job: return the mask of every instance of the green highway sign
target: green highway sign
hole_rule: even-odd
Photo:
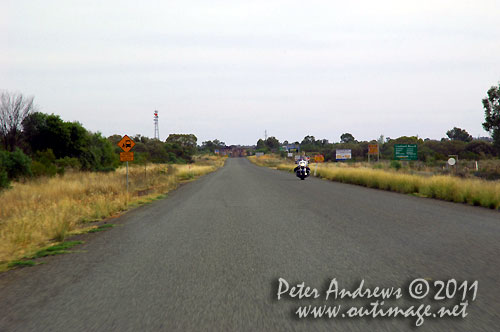
[[[394,147],[394,159],[397,160],[417,160],[418,155],[418,151],[417,144],[395,144]]]

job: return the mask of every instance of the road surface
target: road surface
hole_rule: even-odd
[[[47,264],[12,271],[0,275],[0,331],[317,331],[395,331],[414,330],[416,318],[371,318],[299,319],[295,312],[301,306],[343,305],[347,308],[358,304],[357,299],[324,300],[324,293],[334,277],[341,288],[353,290],[363,279],[368,289],[376,286],[402,288],[403,298],[385,301],[395,306],[420,305],[421,301],[410,302],[406,289],[414,278],[428,278],[430,284],[437,280],[478,281],[477,298],[467,306],[467,318],[426,319],[418,331],[497,331],[500,324],[500,213],[496,211],[326,181],[314,178],[301,181],[291,174],[252,165],[245,159],[228,159],[225,167],[169,194],[167,198],[129,212],[116,221],[121,226],[92,236],[72,254],[53,257]],[[285,297],[277,300],[280,277],[292,286],[302,282],[321,293],[319,299]],[[376,298],[360,300],[359,305],[370,304]],[[440,301],[430,301],[434,308],[440,306]]]

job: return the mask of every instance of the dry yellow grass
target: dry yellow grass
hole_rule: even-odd
[[[163,194],[175,188],[180,181],[187,180],[213,171],[224,164],[225,159],[217,157],[197,158],[195,165],[156,165],[129,167],[129,194],[126,193],[125,167],[111,173],[75,172],[52,178],[41,178],[25,183],[14,183],[12,189],[0,192],[1,207],[0,212],[0,265],[12,260],[18,259],[53,241],[62,241],[68,233],[85,226],[86,222],[99,220],[125,210],[131,204],[135,204],[146,197],[151,197]]]
[[[363,167],[351,167],[350,165],[342,163],[324,163],[318,165],[317,176],[334,181],[359,185],[373,188],[393,191],[401,193],[414,194],[424,197],[435,198],[459,203],[463,203],[495,209],[500,209],[500,181],[488,181],[477,179],[464,179],[447,175],[424,176],[401,173],[390,170],[382,170]],[[274,167],[280,170],[293,171],[294,163],[281,163]],[[316,164],[310,164],[311,170],[314,171]]]
[[[276,155],[270,154],[265,154],[267,155],[259,156],[260,157],[255,156],[251,156],[247,157],[251,162],[257,165],[262,166],[274,168],[276,168],[279,164],[283,163],[283,159]]]

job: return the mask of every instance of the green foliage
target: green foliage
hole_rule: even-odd
[[[257,142],[256,147],[256,152],[263,152],[265,153],[270,152],[269,147],[267,146],[265,141],[261,139],[260,138]]]
[[[37,172],[41,175],[54,175],[54,166],[57,173],[62,173],[68,164],[75,168],[81,168],[85,170],[100,170],[118,167],[118,158],[110,142],[98,133],[93,134],[89,132],[78,122],[65,122],[59,116],[52,114],[50,115],[39,112],[28,115],[23,122],[24,129],[23,134],[25,140],[34,154],[45,151],[51,150],[54,156],[50,163],[45,160],[40,160],[36,158],[38,162],[36,165]]]
[[[8,268],[23,267],[28,267],[35,266],[36,264],[34,261],[30,260],[16,260],[8,263]]]
[[[81,165],[78,159],[79,158],[65,156],[67,157],[57,159],[55,162],[57,167],[63,169],[63,171],[68,168],[74,169],[75,170],[79,170],[81,167]]]
[[[260,139],[257,141],[256,150],[254,151],[259,152],[267,153],[272,152],[278,152],[281,145],[279,141],[276,137],[272,136],[270,137],[269,137],[265,140]]]
[[[483,124],[483,128],[491,133],[494,141],[494,146],[496,150],[500,153],[500,82],[498,87],[493,85],[487,92],[488,97],[482,100],[484,111],[485,109],[485,121]]]
[[[165,151],[168,157],[168,161],[173,163],[177,161],[192,162],[192,156],[196,153],[197,149],[197,139],[195,135],[191,134],[170,134],[166,140],[165,145]]]
[[[33,175],[37,177],[40,176],[53,176],[58,173],[58,169],[55,164],[56,157],[51,149],[48,149],[44,151],[37,151],[35,155],[35,160],[33,161],[32,168]]]
[[[134,155],[134,159],[133,163],[143,165],[150,163],[172,163],[185,164],[192,161],[194,154],[198,152],[197,139],[195,135],[191,134],[171,134],[164,143],[157,139],[151,139],[145,136],[137,135],[132,138],[136,144],[133,149]],[[111,144],[113,154],[117,159],[119,154],[122,150],[115,144],[123,137],[119,135],[114,135],[107,138],[108,143]],[[204,147],[201,150],[207,153],[213,153],[212,148],[214,144],[225,144],[217,140],[215,140]]]
[[[107,230],[114,227],[116,225],[112,224],[104,224],[100,225],[96,228],[89,230],[88,233],[94,233]]]
[[[397,170],[401,169],[402,165],[401,162],[400,162],[396,160],[392,160],[390,164],[390,167],[396,170]]]
[[[149,155],[150,160],[155,163],[164,163],[176,158],[174,153],[173,152],[171,156],[169,153],[169,150],[167,149],[166,144],[158,140],[151,140],[153,141],[147,143],[144,145],[145,149]]]
[[[215,139],[212,141],[206,141],[202,143],[202,145],[199,150],[203,153],[214,153],[215,150],[218,149],[224,148],[226,145],[225,143],[218,140],[219,139]]]
[[[26,258],[38,258],[55,255],[68,253],[71,252],[67,249],[70,249],[75,246],[84,242],[82,241],[69,241],[54,245],[49,247],[36,252],[36,253]]]
[[[32,171],[31,169],[32,163],[31,159],[18,148],[14,148],[16,149],[12,152],[4,151],[0,151],[0,182],[4,184],[4,186],[0,185],[0,187],[7,187],[10,180],[15,180],[24,177],[28,177],[32,176]],[[5,174],[7,174],[7,182],[5,179]]]
[[[185,148],[196,148],[197,139],[195,135],[191,134],[170,134],[166,140],[166,143],[177,144]]]
[[[72,145],[70,129],[68,125],[58,116],[53,114],[49,115],[40,112],[36,112],[29,115],[23,122],[24,129],[23,133],[25,140],[29,145],[33,153],[40,151],[44,151],[51,149],[56,157],[71,156],[70,147]]]
[[[454,128],[450,130],[446,133],[448,137],[452,140],[458,140],[466,142],[469,142],[473,140],[472,136],[465,130],[460,128],[454,127]]]
[[[348,133],[345,133],[340,136],[340,138],[342,143],[348,143],[355,142],[354,136],[352,134]]]
[[[48,149],[44,151],[37,151],[34,156],[34,158],[31,169],[33,174],[35,177],[42,176],[53,176],[57,174],[62,175],[65,171],[68,167],[75,170],[80,170],[80,163],[78,159],[73,157],[67,157],[56,159],[52,149]]]
[[[79,157],[79,161],[83,170],[100,171],[104,171],[113,169],[119,165],[118,155],[115,152],[110,142],[99,133],[89,135],[88,145],[84,147],[82,152]]]
[[[338,149],[350,149],[352,153],[352,159],[358,161],[367,160],[368,145],[379,143],[380,155],[380,159],[393,160],[394,144],[417,144],[418,148],[418,159],[432,164],[441,161],[447,160],[449,155],[458,155],[460,160],[468,159],[471,160],[479,160],[492,158],[496,156],[497,152],[491,143],[486,141],[474,140],[468,142],[461,140],[451,140],[445,139],[440,141],[428,139],[424,140],[416,136],[403,136],[396,139],[387,138],[385,142],[382,134],[377,140],[359,142],[348,139],[349,143],[329,143],[327,139],[317,140],[311,135],[305,136],[300,145],[300,150],[308,154],[315,154],[317,153],[325,155],[325,161],[335,161],[335,151]],[[268,148],[263,140],[258,140],[256,152],[269,152]]]
[[[0,190],[5,188],[9,188],[10,186],[10,181],[8,177],[7,171],[1,167],[0,168]]]
[[[280,143],[278,139],[277,139],[273,136],[270,137],[269,136],[265,142],[265,146],[266,145],[268,149],[274,152],[275,152],[279,149],[280,145]]]

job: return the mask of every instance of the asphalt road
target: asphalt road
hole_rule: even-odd
[[[0,275],[0,331],[335,331],[497,331],[500,324],[500,213],[480,208],[330,182],[312,178],[301,181],[291,174],[251,165],[246,159],[230,159],[223,169],[183,186],[164,199],[130,212],[117,219],[120,226],[92,236],[72,254],[54,257],[46,264],[12,271]],[[371,318],[299,319],[294,313],[300,305],[343,305],[342,309],[357,305],[367,305],[377,299],[325,301],[323,296],[332,278],[336,278],[340,288],[354,289],[363,279],[367,287],[401,287],[403,294],[401,299],[387,300],[385,305],[407,307],[412,304],[418,306],[422,301],[410,301],[406,288],[414,278],[428,278],[431,285],[437,280],[479,281],[476,301],[469,299],[466,318],[426,319],[421,327],[414,329],[416,318]],[[301,282],[318,289],[319,299],[277,298],[278,278],[284,278],[292,286]],[[437,308],[446,304],[439,301],[424,301]]]

